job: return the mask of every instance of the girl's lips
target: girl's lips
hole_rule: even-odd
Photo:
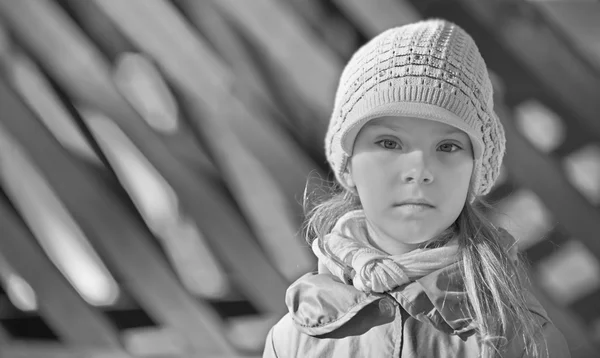
[[[426,204],[400,204],[402,205],[397,205],[394,207],[401,211],[407,213],[419,213],[428,211],[434,209],[434,207],[430,205]]]
[[[414,205],[418,205],[427,206],[432,208],[435,206],[428,201],[428,200],[421,198],[416,198],[414,199],[407,199],[400,202],[394,205],[395,206]]]
[[[397,207],[413,207],[418,208],[416,207],[425,208],[433,208],[433,206],[431,205],[426,204],[410,203],[406,203],[408,204],[404,204],[394,205]]]

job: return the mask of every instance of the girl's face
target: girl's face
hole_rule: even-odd
[[[390,254],[400,254],[414,248],[420,244],[433,238],[449,227],[458,217],[466,201],[473,167],[473,152],[469,136],[464,132],[452,126],[438,122],[416,118],[396,117],[384,117],[369,121],[360,131],[355,141],[353,152],[348,168],[350,176],[350,184],[356,187],[367,219],[368,227],[372,237],[378,238],[376,245]]]

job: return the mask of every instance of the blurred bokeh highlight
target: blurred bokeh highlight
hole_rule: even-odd
[[[0,0],[0,358],[104,357],[259,357],[269,328],[285,313],[285,288],[299,276],[316,268],[316,262],[301,234],[302,202],[307,182],[309,192],[330,176],[323,152],[323,140],[337,82],[344,64],[360,45],[383,30],[428,17],[442,17],[461,25],[475,38],[494,78],[496,109],[506,129],[508,149],[501,179],[487,198],[496,207],[488,215],[515,236],[531,268],[532,289],[566,337],[574,358],[600,357],[600,1],[263,0]]]

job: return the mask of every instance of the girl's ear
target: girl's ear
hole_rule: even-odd
[[[346,183],[349,187],[355,188],[356,187],[355,183],[353,179],[351,164],[352,163],[348,163],[345,171],[343,175],[344,175],[344,179]]]

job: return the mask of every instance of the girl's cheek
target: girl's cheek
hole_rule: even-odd
[[[453,167],[465,167],[473,164],[473,160],[472,156],[465,151],[464,152],[449,154],[445,153],[445,155],[438,155],[438,161],[446,165]]]

